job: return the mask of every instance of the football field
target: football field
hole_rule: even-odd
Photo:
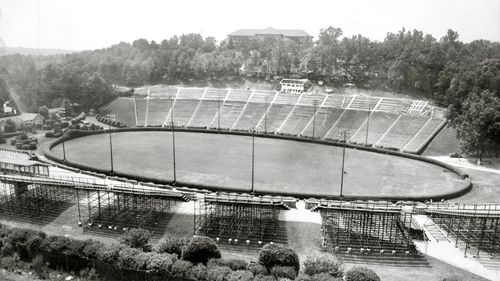
[[[266,193],[317,197],[336,196],[340,194],[342,156],[342,147],[289,140],[255,137],[255,141],[254,184],[255,191],[262,194]],[[439,166],[417,160],[354,149],[346,149],[343,196],[352,197],[391,198],[433,196],[454,192],[461,188],[462,181],[458,175]],[[252,174],[252,136],[247,136],[186,132],[175,132],[177,182],[208,186],[217,190],[237,190],[243,192],[249,192],[251,188]],[[112,133],[114,168],[116,172],[134,177],[147,177],[165,181],[173,181],[172,133],[167,131],[134,131]],[[67,161],[109,171],[110,163],[109,134],[99,134],[68,140],[65,144]],[[62,159],[62,144],[52,148],[52,153]]]

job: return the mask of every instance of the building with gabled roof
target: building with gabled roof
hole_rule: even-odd
[[[297,40],[304,42],[312,42],[313,37],[304,30],[288,29],[276,29],[272,27],[270,27],[263,29],[239,29],[227,35],[230,39],[255,38],[270,37],[281,38],[285,38]]]

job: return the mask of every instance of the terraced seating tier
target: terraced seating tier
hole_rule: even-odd
[[[279,93],[277,97],[275,99],[273,103],[276,104],[280,104],[295,105],[300,97],[300,95],[295,94]]]
[[[427,120],[427,118],[413,116],[403,115],[399,119],[385,136],[379,141],[377,145],[387,148],[391,147],[394,148],[401,148],[405,146],[410,140],[419,130],[423,126]]]
[[[179,92],[176,98],[179,99],[201,99],[206,89],[204,88],[180,88]]]
[[[203,100],[198,107],[191,120],[188,126],[193,127],[208,127],[216,115],[217,114],[219,105],[222,109],[222,102],[211,100]]]
[[[311,119],[314,113],[314,108],[310,106],[296,106],[288,117],[285,122],[279,130],[279,134],[280,133],[295,135],[299,135]]]
[[[337,120],[340,116],[344,110],[339,108],[321,107],[317,110],[317,113],[314,122],[309,122],[308,126],[307,126],[302,134],[303,135],[311,137],[313,136],[313,123],[314,125],[314,134],[315,138],[323,138],[331,127]]]
[[[252,93],[251,91],[245,90],[231,89],[228,96],[226,100],[233,101],[247,102],[249,99]]]
[[[236,124],[233,129],[245,130],[249,130],[257,126],[261,118],[265,114],[267,105],[264,103],[255,103],[251,102],[246,105],[244,110]]]
[[[349,109],[367,111],[373,109],[377,105],[380,100],[380,98],[376,97],[356,96],[355,96],[353,101],[350,104],[348,108]]]
[[[231,129],[234,124],[239,116],[245,105],[245,103],[243,102],[232,101],[228,102],[227,101],[222,105],[220,113],[220,127],[226,129]],[[213,120],[213,124],[210,124],[211,128],[217,126],[217,120]]]
[[[411,103],[407,100],[398,99],[392,98],[382,98],[381,102],[378,105],[374,110],[379,111],[383,111],[393,113],[400,113],[405,111],[409,108],[410,104]]]
[[[189,100],[177,99],[174,104],[174,108],[173,117],[176,126],[186,126],[188,121],[190,120],[190,118],[193,114],[197,106],[200,101],[198,100]],[[166,124],[170,124],[171,120],[170,118],[171,118],[170,114],[169,114],[166,119]]]
[[[302,94],[301,97],[298,102],[299,105],[309,106],[313,106],[315,101],[317,102],[317,106],[320,106],[325,98],[325,95],[311,94]]]
[[[146,110],[146,100],[143,98],[137,98],[135,99],[136,111],[136,118],[137,116],[136,125],[139,126],[144,126]]]
[[[206,91],[203,99],[206,100],[219,100],[223,101],[226,97],[228,93],[228,90],[226,89],[222,89],[208,88]]]
[[[159,126],[163,125],[168,114],[169,113],[172,101],[168,99],[150,99],[149,102],[148,108],[147,125],[150,126]]]
[[[293,108],[293,105],[277,104],[272,104],[269,108],[264,120],[262,120],[260,126],[260,130],[265,130],[268,132],[276,132],[288,115]]]
[[[442,119],[432,118],[424,125],[413,139],[404,147],[404,151],[410,152],[417,153],[434,133],[442,126],[445,121],[445,120]]]
[[[325,137],[329,139],[340,140],[340,131],[348,131],[348,136],[352,136],[359,128],[365,121],[367,117],[367,111],[351,110],[346,110],[344,114],[340,118],[337,123],[328,133]]]
[[[323,106],[328,107],[342,108],[346,106],[342,106],[346,103],[345,101],[346,97],[345,96],[335,95],[327,95],[327,96],[323,104]]]
[[[397,119],[397,115],[388,113],[380,112],[371,112],[368,128],[368,144],[373,144],[377,142],[394,122]],[[362,144],[366,144],[366,134],[367,122],[364,122],[355,135],[353,135],[349,141],[352,143]]]

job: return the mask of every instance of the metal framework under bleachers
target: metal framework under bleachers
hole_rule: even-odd
[[[20,220],[26,220],[38,224],[44,224],[50,221],[59,215],[64,210],[75,203],[74,193],[73,189],[51,185],[41,182],[21,182],[2,180],[0,183],[0,213],[2,217]]]
[[[287,244],[287,237],[285,223],[279,219],[281,211],[288,209],[291,204],[295,204],[295,201],[270,196],[258,197],[249,195],[213,194],[206,194],[195,201],[194,231],[195,235],[201,235],[213,238],[217,243],[222,244],[241,245],[247,247],[260,247],[267,243],[274,243]]]
[[[327,251],[339,254],[361,254],[396,255],[406,255],[419,256],[418,252],[412,241],[409,231],[411,227],[412,221],[411,213],[404,212],[401,206],[394,205],[388,202],[382,203],[373,202],[353,203],[338,201],[330,201],[325,205],[319,205],[314,209],[320,212],[322,219],[322,224],[323,246]]]
[[[455,247],[464,247],[464,255],[466,255],[468,250],[475,248],[476,252],[475,255],[478,256],[481,251],[485,251],[491,255],[500,252],[500,229],[499,225],[500,215],[500,204],[435,204],[427,206],[426,211],[427,215],[432,218],[433,222],[440,226],[446,233],[449,238],[455,239]]]
[[[162,194],[154,194],[147,192],[140,192],[104,190],[77,189],[76,194],[78,205],[79,224],[87,231],[116,232],[122,232],[127,229],[132,228],[140,228],[147,229],[154,233],[159,229],[165,226],[170,217],[169,213],[172,206],[181,201],[188,201],[189,197],[174,192]]]

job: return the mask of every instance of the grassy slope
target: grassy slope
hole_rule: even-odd
[[[422,155],[425,156],[437,156],[448,155],[452,153],[461,151],[459,141],[456,136],[456,130],[447,126],[441,130],[432,140],[427,146]]]
[[[342,152],[338,147],[272,139],[263,139],[257,138],[255,148],[255,186],[257,191],[271,191],[333,195],[339,195]],[[444,173],[442,168],[418,161],[398,157],[347,149],[344,182],[344,195],[412,195],[433,194],[455,190],[458,179],[453,173]],[[251,178],[251,138],[225,135],[182,133],[177,132],[176,138],[177,180],[220,187],[232,187],[249,191]],[[167,132],[129,132],[113,134],[114,167],[116,171],[168,180],[172,180],[171,141],[171,134]],[[69,160],[109,170],[109,136],[104,134],[71,140],[66,143],[66,155]],[[54,153],[62,155],[62,147],[54,147]],[[438,191],[434,186],[441,186]]]

